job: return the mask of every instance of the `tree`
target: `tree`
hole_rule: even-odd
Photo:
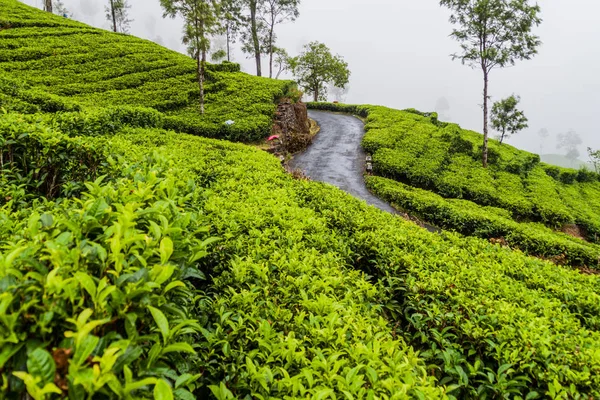
[[[256,64],[256,76],[262,76],[262,69],[261,58],[265,44],[266,31],[264,23],[260,18],[260,14],[259,14],[261,5],[264,0],[240,0],[243,7],[248,14],[241,16],[241,25],[246,28],[242,32],[243,51],[254,56]]]
[[[558,135],[558,142],[557,149],[564,149],[566,153],[566,158],[570,160],[572,164],[580,155],[578,148],[583,142],[580,136],[575,131],[571,129],[566,133],[562,133]]]
[[[53,12],[53,5],[52,0],[44,0],[44,10],[51,13]]]
[[[500,133],[500,144],[502,144],[504,139],[513,135],[528,127],[528,120],[522,111],[517,109],[520,100],[519,96],[512,95],[509,97],[493,104],[491,115],[491,119],[492,127]]]
[[[164,17],[168,16],[172,18],[178,15],[184,19],[184,34],[182,40],[188,47],[188,53],[197,61],[197,78],[200,91],[199,103],[201,114],[204,114],[205,108],[204,87],[206,63],[206,55],[210,46],[210,42],[209,37],[217,32],[219,28],[219,21],[217,17],[218,5],[215,0],[159,0],[164,11]]]
[[[600,174],[600,150],[593,150],[592,148],[588,147],[587,149],[591,164],[592,164],[596,172]]]
[[[211,61],[216,63],[220,63],[221,62],[226,58],[227,58],[227,54],[225,50],[224,49],[220,49],[212,53],[211,57]]]
[[[57,15],[59,15],[65,17],[72,18],[73,14],[64,6],[63,2],[59,0],[55,0],[53,3],[53,12]]]
[[[329,48],[324,44],[317,42],[312,42],[304,46],[304,52],[297,57],[291,60],[291,68],[298,81],[298,84],[306,91],[313,94],[314,101],[326,100],[327,96],[327,84],[331,84],[339,88],[343,88],[349,83],[350,72],[347,64],[339,55],[333,56]]]
[[[450,22],[458,27],[450,35],[460,43],[461,51],[452,55],[452,59],[459,59],[462,63],[474,68],[481,68],[484,82],[483,99],[483,130],[484,138],[482,163],[487,168],[488,148],[488,120],[489,78],[491,71],[495,68],[503,68],[510,65],[514,65],[516,61],[531,59],[537,52],[537,48],[541,43],[538,37],[531,33],[533,27],[541,24],[540,7],[536,4],[531,6],[527,0],[440,0],[440,4],[451,10]]]
[[[549,129],[543,128],[538,131],[538,135],[540,136],[540,155],[544,154],[543,153],[543,146],[544,142],[550,135],[550,134],[548,130]]]
[[[222,34],[224,34],[226,39],[226,53],[227,61],[231,61],[231,44],[236,42],[240,29],[243,25],[242,8],[242,0],[221,0],[221,18]]]
[[[112,22],[114,32],[128,33],[130,24],[133,21],[128,18],[129,10],[131,7],[128,0],[109,0],[109,6],[105,6],[106,18],[108,21]]]
[[[290,57],[285,49],[281,48],[275,48],[274,51],[275,56],[274,59],[274,64],[277,70],[277,73],[275,79],[279,79],[280,75],[284,72],[290,70]]]
[[[269,56],[269,77],[273,78],[273,69],[274,57],[276,49],[275,44],[276,40],[275,29],[276,26],[287,21],[295,21],[299,15],[298,7],[301,0],[263,0],[260,9],[260,17],[266,30],[266,52]]]

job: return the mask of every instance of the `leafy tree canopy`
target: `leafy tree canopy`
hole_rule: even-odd
[[[348,84],[350,75],[347,62],[346,63],[340,55],[332,55],[330,50],[325,44],[317,42],[312,42],[304,46],[304,51],[297,57],[290,60],[291,68],[301,88],[313,95],[314,101],[325,101],[327,98],[327,84],[331,84],[336,87],[343,88]]]
[[[495,103],[492,108],[492,114],[491,119],[492,127],[500,133],[500,143],[502,144],[503,140],[515,134],[528,127],[528,120],[523,111],[516,109],[520,101],[520,96],[511,95],[511,96]]]

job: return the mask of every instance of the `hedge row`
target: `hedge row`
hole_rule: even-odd
[[[399,182],[379,177],[371,176],[366,178],[367,187],[376,195],[395,205],[404,211],[442,228],[458,232],[465,235],[489,239],[503,240],[513,248],[517,248],[530,255],[552,259],[558,263],[563,263],[576,266],[588,266],[592,268],[600,268],[600,247],[552,230],[540,224],[515,222],[503,209],[493,209],[489,207],[483,207],[465,200],[448,200],[434,193],[405,185]]]

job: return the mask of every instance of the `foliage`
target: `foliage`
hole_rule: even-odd
[[[216,62],[220,62],[227,58],[227,54],[226,50],[220,49],[211,54],[211,61]]]
[[[334,56],[326,45],[318,42],[312,42],[304,46],[304,52],[298,56],[290,60],[291,69],[297,80],[301,88],[313,95],[315,102],[327,100],[327,88],[326,84],[330,83],[336,87],[343,88],[348,84],[350,73],[347,63],[338,55]]]
[[[269,78],[273,78],[273,68],[276,54],[281,60],[282,55],[281,51],[277,52],[276,41],[276,36],[275,29],[277,25],[290,21],[295,21],[299,16],[299,8],[300,0],[262,0],[259,8],[260,18],[264,24],[266,37],[266,52],[269,56]],[[278,66],[282,66],[281,61]]]
[[[434,387],[417,355],[401,339],[393,339],[387,323],[372,305],[380,301],[377,289],[359,272],[343,268],[348,249],[326,250],[331,242],[339,240],[322,217],[293,200],[304,189],[282,171],[276,159],[264,153],[230,144],[161,131],[127,128],[109,137],[86,137],[110,161],[104,170],[112,179],[86,183],[81,199],[63,199],[56,203],[44,203],[10,214],[4,208],[3,241],[6,257],[0,275],[7,326],[2,362],[9,393],[39,393],[44,387],[76,398],[97,393],[109,398],[149,398],[158,391],[173,392],[174,398],[237,396],[332,396],[346,392],[355,396],[389,396],[395,392],[441,399],[443,389]],[[35,360],[39,352],[45,359],[43,368],[53,368],[59,373],[43,375],[28,362],[26,369],[17,369],[26,360]],[[7,123],[26,131],[28,122],[8,116]],[[217,250],[207,251],[215,236],[223,237]],[[305,237],[290,248],[282,244],[288,239]],[[23,306],[14,299],[28,297]],[[267,215],[276,212],[274,225]]]
[[[503,68],[510,65],[514,65],[518,60],[527,60],[533,57],[541,43],[538,37],[532,33],[532,29],[541,23],[539,4],[530,4],[529,0],[514,0],[509,2],[502,0],[440,0],[440,4],[448,8],[451,12],[450,22],[457,26],[450,35],[460,43],[461,52],[455,53],[452,57],[473,68],[482,68],[484,83],[483,116],[484,120],[483,131],[484,136],[482,156],[483,166],[487,168],[488,158],[488,85],[490,72],[495,68]]]
[[[503,140],[515,134],[528,127],[528,120],[522,111],[517,109],[517,107],[520,101],[520,97],[513,95],[505,99],[499,101],[493,104],[491,115],[491,122],[492,128],[500,132],[500,144],[502,144]]]
[[[109,0],[109,5],[105,7],[105,12],[107,20],[112,23],[114,33],[115,32],[128,33],[129,31],[130,23],[134,21],[129,18],[129,10],[131,6],[127,0]]]

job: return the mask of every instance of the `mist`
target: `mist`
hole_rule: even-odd
[[[440,98],[445,98],[449,106],[445,113],[449,119],[468,129],[482,131],[482,73],[451,59],[450,54],[459,50],[458,44],[449,37],[452,27],[448,20],[449,12],[433,0],[303,0],[297,22],[280,25],[277,32],[279,46],[285,48],[292,55],[298,54],[306,43],[317,40],[326,44],[348,62],[352,73],[345,101],[349,103],[383,105],[395,108],[414,108],[424,111],[434,111]],[[584,143],[580,148],[582,160],[587,161],[586,147],[600,148],[600,136],[597,132],[594,116],[600,105],[600,78],[596,72],[600,57],[600,50],[596,45],[600,40],[600,26],[597,22],[600,6],[597,0],[548,0],[541,3],[543,23],[535,30],[543,43],[533,60],[518,62],[515,67],[493,70],[490,79],[492,102],[514,94],[521,96],[521,107],[529,119],[529,128],[508,140],[507,143],[536,153],[540,153],[540,138],[537,133],[542,128],[547,128],[551,136],[544,145],[544,153],[563,153],[556,148],[556,135],[572,130],[580,134]],[[154,41],[166,47],[185,53],[185,47],[181,43],[182,20],[164,19],[158,0],[130,0],[131,34]],[[75,19],[107,30],[111,26],[105,17],[105,0],[62,0]],[[240,52],[236,43],[235,59],[247,73],[255,73],[253,61]],[[27,4],[42,8],[42,0],[24,0]]]

